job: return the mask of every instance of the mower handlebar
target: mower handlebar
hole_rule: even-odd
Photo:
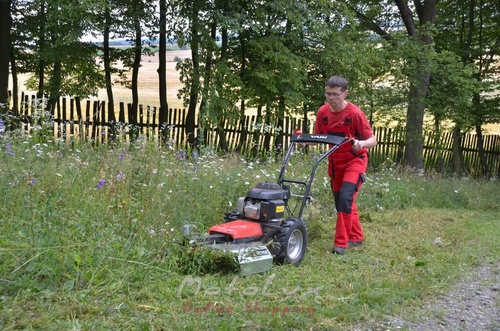
[[[319,143],[335,145],[340,145],[346,141],[353,139],[350,137],[342,137],[333,135],[315,134],[299,134],[297,135],[293,134],[290,142],[301,143]]]

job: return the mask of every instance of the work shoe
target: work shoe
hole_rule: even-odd
[[[346,253],[347,249],[348,248],[345,248],[334,246],[332,250],[332,253],[335,254],[344,255]]]
[[[354,247],[359,246],[363,244],[363,241],[349,241],[348,243],[348,247]]]

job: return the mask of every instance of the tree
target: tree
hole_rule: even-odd
[[[458,123],[463,127],[472,122],[472,117],[469,111],[472,101],[471,97],[478,89],[478,85],[473,76],[474,69],[472,65],[468,65],[464,66],[461,59],[454,53],[447,51],[436,52],[436,56],[432,61],[432,74],[428,94],[425,101],[426,108],[434,116],[434,148],[437,152],[438,158],[438,170],[443,170],[443,158],[440,138],[444,121]]]
[[[8,91],[9,71],[9,63],[10,59],[11,47],[10,33],[12,20],[11,19],[11,0],[0,0],[0,115],[3,109],[8,109],[8,106],[4,107],[1,105],[8,105],[9,97]]]
[[[87,8],[84,3],[65,0],[54,0],[48,1],[37,0],[33,1],[18,2],[15,37],[25,42],[16,45],[15,53],[21,64],[19,71],[34,73],[27,83],[29,88],[38,91],[38,97],[49,96],[49,109],[53,111],[54,107],[60,96],[67,95],[83,97],[97,94],[98,89],[102,87],[102,73],[95,61],[97,53],[97,46],[87,43],[83,43],[79,40],[87,31]]]
[[[468,115],[466,121],[463,120],[464,116],[455,120],[454,136],[453,171],[457,173],[461,170],[461,162],[460,139],[462,130],[475,129],[477,135],[482,174],[486,175],[489,171],[483,146],[482,125],[486,123],[498,122],[500,118],[500,83],[497,78],[500,73],[500,64],[498,60],[500,53],[500,18],[498,14],[500,10],[500,6],[497,1],[483,0],[464,0],[460,1],[443,1],[438,21],[439,27],[439,32],[436,36],[436,49],[443,49],[453,53],[461,59],[464,68],[474,67],[474,75],[469,79],[480,88],[470,91],[466,94],[470,101],[470,105],[463,113]]]
[[[180,80],[184,83],[184,87],[179,91],[179,95],[184,101],[188,108],[185,123],[185,130],[188,142],[193,147],[196,143],[196,139],[195,126],[198,97],[201,89],[200,76],[201,78],[200,67],[200,55],[201,49],[200,45],[203,33],[205,29],[200,17],[206,13],[206,1],[196,0],[188,1],[174,1],[172,4],[172,14],[178,19],[173,32],[180,48],[189,43],[191,51],[191,60],[185,59],[177,63],[176,67],[180,72]]]
[[[404,161],[410,167],[418,170],[423,169],[423,123],[425,108],[424,101],[426,97],[431,75],[430,66],[434,52],[433,41],[433,29],[436,16],[436,0],[414,0],[411,8],[406,0],[393,0],[398,10],[398,16],[393,9],[392,2],[382,2],[377,5],[370,4],[363,7],[361,4],[353,8],[354,13],[361,22],[361,26],[374,32],[386,40],[393,40],[395,33],[400,30],[398,22],[404,25],[409,39],[413,45],[412,52],[408,53],[404,60],[407,66],[406,76],[409,85],[408,94]]]

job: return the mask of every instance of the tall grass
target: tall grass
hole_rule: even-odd
[[[3,133],[0,137],[0,315],[1,329],[92,330],[237,330],[342,330],[359,323],[369,324],[385,315],[411,314],[412,308],[445,289],[473,266],[485,263],[497,263],[500,250],[498,240],[500,203],[497,197],[499,182],[412,174],[392,166],[371,174],[357,200],[366,234],[366,245],[349,250],[346,256],[334,256],[329,252],[333,238],[335,214],[324,163],[318,170],[312,192],[313,202],[308,206],[306,216],[310,241],[306,258],[300,266],[275,266],[270,272],[243,277],[225,272],[197,273],[195,269],[212,257],[197,256],[195,261],[178,242],[184,223],[192,224],[202,233],[212,224],[221,222],[224,212],[235,210],[236,199],[260,181],[276,181],[280,166],[279,162],[247,160],[238,155],[219,156],[207,150],[192,151],[178,150],[172,146],[158,147],[152,142],[139,140],[130,145],[97,146],[37,140],[33,137],[16,137]],[[292,165],[290,175],[302,178],[309,172],[313,153],[298,158]]]

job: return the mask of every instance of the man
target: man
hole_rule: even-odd
[[[316,117],[314,132],[318,134],[336,135],[341,137],[352,136],[354,139],[351,144],[344,144],[328,157],[328,172],[331,179],[331,186],[337,211],[337,217],[336,228],[332,253],[337,254],[345,254],[349,246],[357,246],[363,243],[364,237],[355,201],[362,184],[365,180],[365,173],[368,162],[368,153],[367,149],[375,146],[377,142],[372,129],[364,114],[358,106],[346,100],[348,93],[348,83],[345,78],[338,76],[332,76],[326,81],[325,88],[326,104],[319,108]]]

